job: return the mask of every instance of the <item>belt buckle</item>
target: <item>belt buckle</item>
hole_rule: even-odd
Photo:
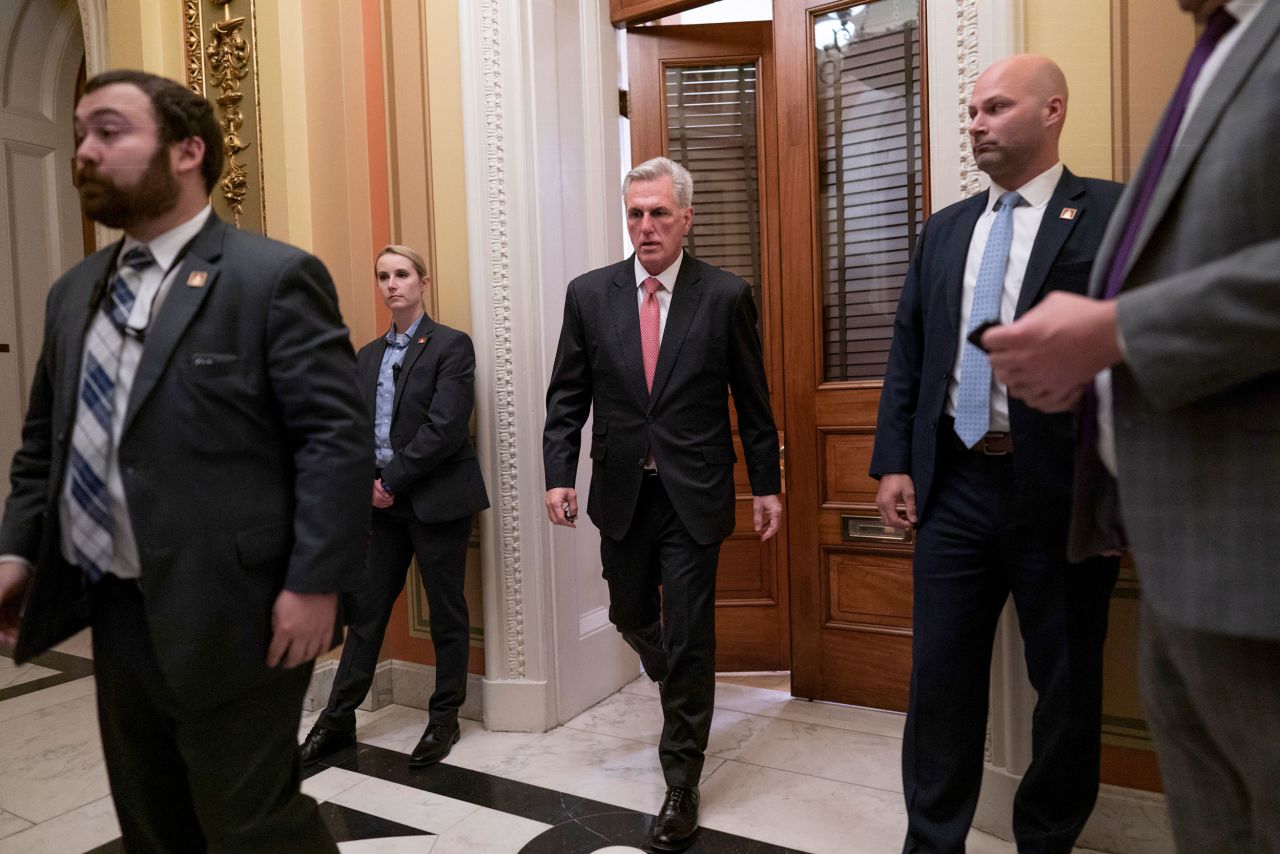
[[[1009,437],[1009,433],[990,433],[983,436],[975,447],[981,451],[984,455],[991,456],[1002,456],[1010,454],[1012,449],[1008,447]],[[997,441],[1001,444],[998,446],[994,445]]]

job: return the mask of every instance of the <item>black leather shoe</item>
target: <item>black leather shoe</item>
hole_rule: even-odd
[[[430,724],[426,729],[412,753],[408,764],[410,768],[422,768],[438,763],[450,753],[452,747],[460,738],[460,729],[456,724],[451,727],[440,724]]]
[[[311,765],[343,749],[355,744],[356,740],[354,733],[348,733],[314,726],[304,740],[300,747],[301,762],[303,766]]]
[[[668,788],[665,800],[654,823],[650,843],[653,850],[663,852],[683,851],[694,842],[698,831],[698,807],[700,798],[698,788],[672,786]]]

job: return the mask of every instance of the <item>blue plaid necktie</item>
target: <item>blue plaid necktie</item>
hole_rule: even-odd
[[[90,581],[97,581],[111,565],[114,545],[114,526],[108,498],[107,479],[116,382],[126,325],[137,296],[129,279],[136,283],[138,273],[156,262],[146,246],[137,246],[122,256],[101,308],[112,323],[91,323],[86,341],[82,380],[73,433],[68,472],[69,515],[72,541],[77,562]]]
[[[980,264],[966,334],[985,321],[999,318],[1001,297],[1013,234],[1012,212],[1023,200],[1018,193],[1010,191],[1001,195],[996,204],[996,217],[990,231]],[[962,356],[955,423],[955,431],[965,446],[971,448],[988,432],[990,413],[991,369],[987,354],[966,340]]]

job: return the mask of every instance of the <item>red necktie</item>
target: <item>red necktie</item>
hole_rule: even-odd
[[[644,280],[643,284],[646,292],[639,314],[643,363],[647,388],[651,393],[653,386],[660,344],[660,307],[655,293],[663,286],[657,278],[651,277]]]

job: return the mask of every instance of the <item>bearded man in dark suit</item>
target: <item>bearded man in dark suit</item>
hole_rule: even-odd
[[[124,239],[86,258],[54,283],[48,299],[44,340],[0,532],[0,636],[23,662],[91,623],[100,725],[108,774],[125,845],[130,851],[337,851],[313,801],[301,794],[296,733],[314,658],[335,644],[337,596],[358,580],[368,528],[368,479],[372,433],[356,386],[354,357],[330,277],[319,260],[293,247],[232,228],[211,212],[207,196],[221,174],[223,142],[209,103],[177,83],[142,72],[114,71],[90,79],[75,111],[77,180],[86,212],[96,221],[124,230]]]

